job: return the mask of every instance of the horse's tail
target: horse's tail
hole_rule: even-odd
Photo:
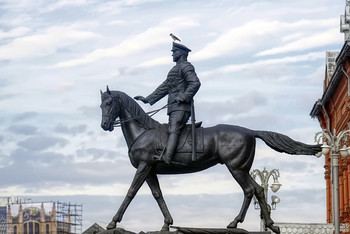
[[[310,145],[300,142],[296,141],[285,135],[279,133],[268,131],[253,131],[255,135],[255,137],[262,139],[268,146],[275,150],[279,152],[283,152],[288,154],[305,155],[315,155],[321,151],[321,145],[317,144],[318,145]]]

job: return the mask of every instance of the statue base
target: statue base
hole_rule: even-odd
[[[244,230],[245,229],[233,228],[198,228],[186,227],[182,227],[170,226],[173,228],[177,229],[177,233],[180,234],[198,234],[202,233],[215,234],[248,234],[248,231]]]
[[[171,228],[174,228],[178,230],[174,232],[177,234],[272,234],[269,232],[250,232],[246,230],[238,228],[199,228],[185,227],[181,227],[171,226]]]
[[[116,228],[112,229],[99,232],[96,234],[136,234],[136,233],[128,231],[122,228]]]
[[[201,228],[181,227],[172,226],[170,227],[177,230],[175,231],[154,231],[144,232],[142,231],[137,234],[270,234],[272,233],[267,231],[263,232],[256,231],[254,232],[249,232],[243,229],[237,228]],[[108,230],[97,233],[98,234],[136,234],[138,233],[128,231],[124,229],[120,228],[116,228],[114,229]]]

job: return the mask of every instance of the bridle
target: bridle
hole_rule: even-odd
[[[158,109],[143,113],[143,114],[132,117],[122,120],[117,120],[113,121],[113,127],[121,127],[122,124],[136,119],[140,118],[144,116],[149,115],[149,117],[151,117],[158,113],[160,111],[168,107],[169,106],[176,104],[177,103],[172,103],[174,104],[167,104],[162,107]],[[123,106],[121,101],[120,98],[116,97],[112,97],[113,101],[118,101],[121,107],[122,106]],[[110,115],[114,114],[112,113],[109,115],[102,115],[102,116],[110,119],[111,117]],[[112,105],[111,108],[113,108]]]

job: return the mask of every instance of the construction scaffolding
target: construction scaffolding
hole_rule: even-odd
[[[6,211],[6,207],[0,207],[0,234],[6,234],[7,230],[7,226]]]
[[[82,205],[80,204],[73,204],[64,202],[60,202],[58,200],[56,204],[57,206],[57,234],[75,234],[82,233]]]

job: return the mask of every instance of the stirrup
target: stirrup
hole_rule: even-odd
[[[164,156],[168,158],[168,160],[165,160],[162,156],[162,161],[163,161],[167,164],[173,163],[172,162],[172,157],[168,156],[170,155],[166,155]]]
[[[161,156],[155,155],[152,157],[157,161],[162,161]]]
[[[154,155],[153,158],[157,161],[163,161],[162,158],[164,154],[166,148],[163,148],[163,149],[160,155],[158,156],[159,155]]]

